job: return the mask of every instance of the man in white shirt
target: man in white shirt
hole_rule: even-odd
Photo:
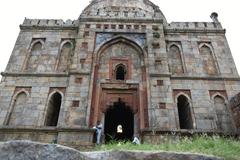
[[[97,121],[97,124],[94,128],[96,129],[97,141],[98,146],[101,142],[101,138],[103,125],[99,122],[101,121]]]

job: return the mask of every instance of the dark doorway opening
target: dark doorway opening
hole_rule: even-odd
[[[45,124],[47,126],[57,126],[59,115],[61,105],[62,101],[62,96],[57,92],[53,94],[50,99],[48,105],[47,114]]]
[[[133,137],[134,129],[134,115],[131,109],[127,106],[126,106],[124,102],[121,102],[120,98],[118,102],[117,102],[112,106],[108,109],[105,115],[105,126],[104,124],[105,142],[107,143],[111,141],[111,140],[120,141],[131,141]]]
[[[193,123],[191,113],[190,105],[188,100],[189,99],[182,95],[180,96],[179,96],[177,100],[178,100],[178,109],[179,119],[180,125],[180,129],[193,129]]]
[[[118,67],[117,65],[116,72],[116,80],[125,80],[125,71],[126,73],[125,68],[123,65],[119,65]]]

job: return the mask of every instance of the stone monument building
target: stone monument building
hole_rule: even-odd
[[[231,108],[230,101],[240,90],[240,80],[225,35],[225,31],[218,20],[218,13],[212,13],[211,17],[214,22],[176,22],[168,23],[158,6],[147,0],[92,0],[90,4],[86,7],[77,20],[65,22],[61,20],[51,19],[26,19],[20,26],[20,32],[8,64],[2,75],[0,90],[0,141],[15,139],[27,139],[44,142],[55,142],[74,147],[91,145],[94,131],[92,128],[98,120],[104,125],[103,140],[108,141],[112,138],[119,140],[131,140],[134,135],[140,136],[144,142],[151,142],[159,138],[159,134],[170,133],[193,133],[198,132],[232,134],[236,134],[240,118],[233,118],[236,111]],[[119,128],[122,132],[117,132]]]

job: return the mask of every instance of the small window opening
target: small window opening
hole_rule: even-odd
[[[126,27],[127,29],[131,29],[132,26],[131,25],[127,25]]]
[[[116,25],[111,25],[111,29],[116,29]]]
[[[119,29],[124,29],[124,25],[119,25]]]
[[[116,80],[125,80],[125,77],[126,71],[124,66],[120,65],[121,66],[117,66],[116,71]]]

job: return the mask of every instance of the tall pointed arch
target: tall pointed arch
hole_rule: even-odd
[[[71,56],[73,49],[73,43],[70,41],[65,41],[61,44],[60,49],[60,53],[57,66],[57,71],[64,72],[66,72],[67,71],[69,67],[69,63],[71,58]]]
[[[48,101],[47,110],[45,121],[45,126],[57,126],[59,117],[59,115],[62,103],[62,96],[59,92],[55,92],[53,93],[48,97],[50,97]]]
[[[170,71],[173,74],[177,74],[175,75],[182,74],[184,73],[184,68],[182,58],[181,51],[179,47],[175,44],[173,44],[169,46],[168,53],[168,59]]]
[[[7,121],[6,125],[15,126],[20,125],[24,125],[23,117],[25,117],[24,112],[24,108],[26,107],[27,99],[28,96],[26,92],[25,91],[21,91],[19,92],[14,96],[13,101],[12,110],[11,108],[10,114]]]
[[[194,129],[194,121],[192,112],[192,108],[190,102],[190,100],[188,96],[182,93],[180,93],[177,97],[177,107],[178,111],[179,123],[180,129]]]
[[[218,72],[215,62],[213,54],[213,52],[210,45],[204,43],[199,46],[199,52],[201,56],[202,60],[203,70],[204,73],[208,75],[217,75],[218,73]]]
[[[147,53],[145,49],[137,42],[129,38],[124,35],[117,35],[106,41],[96,46],[94,54],[94,69],[92,83],[92,90],[94,91],[91,96],[92,98],[90,102],[91,106],[88,110],[89,126],[93,126],[99,118],[100,120],[104,114],[102,109],[106,107],[107,98],[116,96],[114,95],[119,95],[118,99],[119,98],[128,99],[132,99],[131,101],[139,104],[139,112],[135,113],[139,120],[138,124],[141,129],[149,126],[148,109],[148,92],[147,88],[148,80],[148,73],[146,59],[147,61]],[[126,80],[130,80],[135,81],[136,85],[132,91],[129,87],[128,81],[116,81],[116,77],[111,77],[115,72],[117,64],[124,64],[126,68]],[[105,87],[107,82],[120,83],[125,87],[120,91],[116,84],[111,90],[111,92],[107,91],[110,89]],[[140,96],[135,97],[135,92]],[[116,93],[119,91],[125,94]],[[123,67],[120,71],[124,71]],[[103,81],[107,79],[109,81]],[[109,96],[104,96],[106,94]],[[131,93],[134,92],[134,94]],[[134,104],[131,105],[134,106]]]
[[[29,53],[30,51],[28,59],[25,69],[25,70],[32,71],[36,71],[39,63],[41,54],[42,54],[43,46],[43,41],[39,40],[35,40],[37,41],[33,41],[29,49]]]
[[[219,94],[218,94],[214,96],[213,95],[214,106],[216,113],[217,120],[216,121],[217,129],[220,131],[224,132],[228,132],[232,130],[232,126],[231,122],[230,113],[227,107],[225,98]]]
[[[141,65],[145,65],[146,63],[144,62],[144,58],[147,57],[147,52],[141,47],[140,46],[140,45],[135,42],[127,37],[123,35],[120,35],[116,36],[107,41],[104,42],[98,46],[95,50],[94,55],[96,55],[97,56],[93,58],[95,58],[95,62],[98,63],[101,57],[105,50],[111,46],[116,44],[118,43],[122,43],[130,46],[136,50],[139,54],[139,56],[143,61],[142,60]]]

